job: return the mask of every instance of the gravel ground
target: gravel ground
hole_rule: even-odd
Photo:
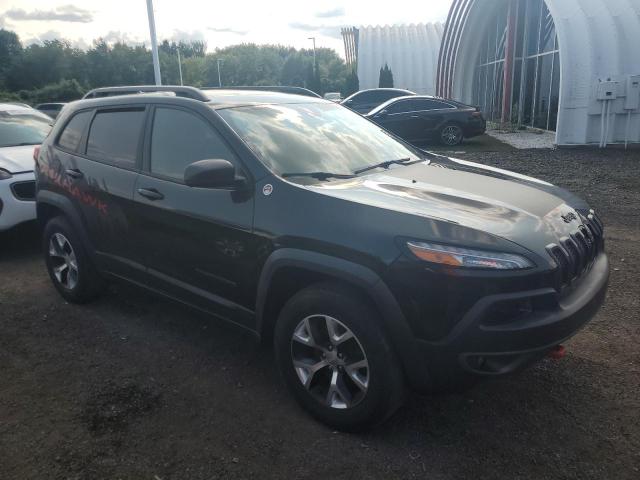
[[[511,132],[496,130],[487,130],[487,135],[488,135],[517,149],[548,149],[555,148],[555,144],[556,136],[555,132],[529,130],[515,131]]]
[[[39,252],[37,233],[31,226],[0,236],[0,479],[221,479],[282,478],[577,479],[640,479],[640,318],[638,311],[640,244],[640,153],[636,152],[575,150],[569,151],[522,151],[466,154],[465,158],[541,177],[585,195],[606,220],[612,267],[611,287],[606,305],[588,327],[567,344],[568,354],[562,361],[547,361],[509,378],[483,383],[463,394],[426,397],[414,395],[391,421],[367,435],[339,434],[309,419],[295,404],[277,379],[271,353],[242,333],[128,287],[115,286],[98,302],[85,306],[67,305],[50,286]]]

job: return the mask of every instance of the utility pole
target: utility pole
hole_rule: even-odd
[[[181,64],[181,59],[180,50],[178,46],[177,51],[177,52],[179,71],[180,84],[182,87],[183,83],[183,80]]]
[[[316,38],[314,37],[308,37],[308,39],[313,41],[313,66],[314,72],[315,74],[316,66]]]
[[[224,61],[221,59],[217,59],[217,67],[218,71],[219,87],[221,87],[222,86],[221,81],[221,75],[220,64]]]
[[[148,18],[151,41],[151,45],[153,61],[155,82],[156,85],[162,85],[161,78],[159,60],[157,44],[156,32],[154,15],[153,6],[152,0],[147,0],[147,4]]]

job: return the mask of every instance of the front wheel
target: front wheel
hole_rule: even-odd
[[[440,140],[443,145],[450,146],[456,146],[462,143],[464,136],[462,128],[458,125],[454,124],[448,124],[443,127],[440,131]]]
[[[386,337],[380,327],[376,312],[353,291],[335,284],[323,283],[306,288],[295,295],[288,301],[278,318],[274,338],[276,359],[280,370],[288,387],[302,407],[317,419],[334,428],[347,431],[358,431],[380,423],[392,415],[402,402],[404,394],[404,381],[399,363]]]

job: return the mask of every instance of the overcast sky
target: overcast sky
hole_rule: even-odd
[[[348,26],[445,21],[452,0],[399,0],[380,2],[369,0],[320,0],[313,2],[297,0],[242,0],[236,1],[154,0],[158,39],[183,40],[197,39],[206,41],[209,50],[237,43],[274,43],[309,48],[312,42],[307,38],[315,35],[317,46],[334,47],[342,56],[343,48],[339,27]],[[89,46],[94,38],[102,37],[110,41],[120,40],[149,44],[146,0],[70,0],[4,0],[0,0],[0,27],[16,31],[24,43],[63,37],[82,47]]]

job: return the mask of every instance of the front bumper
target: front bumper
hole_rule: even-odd
[[[567,291],[559,294],[553,287],[514,293],[490,295],[479,300],[447,336],[436,341],[416,340],[418,350],[430,375],[436,384],[445,383],[448,378],[460,373],[487,376],[507,374],[521,368],[545,355],[551,349],[571,337],[593,317],[604,302],[609,276],[609,266],[606,254],[601,253],[595,260],[589,271]],[[517,307],[524,305],[530,306],[525,312],[514,316],[504,316],[505,306]]]
[[[35,199],[31,200],[27,199],[20,199],[16,197],[16,193],[15,184],[23,184],[23,182],[33,182],[35,179],[33,172],[14,174],[11,178],[4,180],[0,180],[0,231],[7,230],[18,224],[36,219],[36,210]]]

